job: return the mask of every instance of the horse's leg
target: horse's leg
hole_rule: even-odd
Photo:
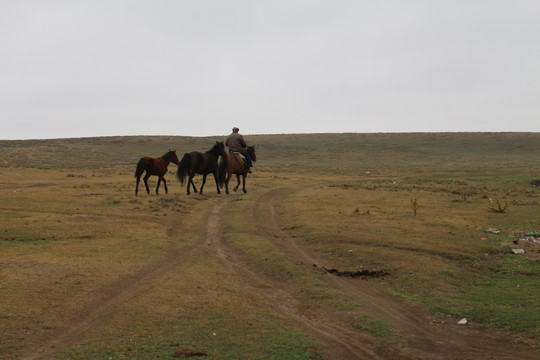
[[[218,183],[217,172],[213,172],[213,175],[215,180],[217,192],[218,194],[222,194],[221,193]]]
[[[193,186],[193,190],[196,194],[197,192],[197,190],[195,185],[193,181],[193,179],[196,174],[193,170],[190,174],[190,182],[189,181],[188,184],[189,187],[189,183],[191,183],[192,188]],[[189,195],[189,192],[188,193]]]
[[[243,174],[242,177],[242,181],[243,193],[247,193],[247,191],[245,187],[246,178],[246,174]]]
[[[199,190],[199,194],[203,195],[201,194],[203,194],[203,189],[206,181],[207,175],[208,174],[203,174],[203,178],[201,186]]]
[[[162,177],[163,184],[165,189],[166,194],[168,194],[168,190],[166,181],[164,177]]]
[[[188,176],[187,187],[187,194],[190,195],[190,188],[192,181],[193,174],[190,172]]]
[[[234,187],[233,191],[235,191],[235,193],[238,189],[240,185],[240,174],[236,174],[237,181],[237,185]]]
[[[148,182],[147,183],[149,176],[150,178],[150,174],[147,172],[143,179],[144,181],[147,193],[148,195],[150,191],[149,189]]]
[[[139,175],[136,179],[136,183],[135,196],[139,195],[138,194],[138,189],[140,180],[140,176]]]
[[[232,175],[233,174],[228,174],[225,180],[226,195],[227,194],[229,194],[228,184],[229,184],[230,179]]]
[[[156,189],[156,195],[160,194],[158,192],[158,190],[162,180],[160,176],[158,176],[158,179]]]

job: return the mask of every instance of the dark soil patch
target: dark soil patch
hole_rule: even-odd
[[[206,351],[198,350],[194,350],[186,348],[184,349],[180,349],[175,352],[173,356],[176,357],[182,358],[198,356],[207,356],[207,352]]]
[[[384,270],[374,271],[369,270],[353,271],[342,271],[334,268],[328,269],[323,266],[323,270],[330,274],[341,277],[355,278],[362,277],[367,278],[365,277],[371,278],[382,277],[390,274]]]

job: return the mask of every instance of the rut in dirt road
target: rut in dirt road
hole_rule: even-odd
[[[111,317],[119,305],[133,297],[187,259],[202,252],[208,253],[218,259],[228,271],[246,286],[251,287],[268,300],[268,307],[290,319],[308,334],[321,342],[320,350],[330,359],[526,359],[540,359],[540,350],[522,343],[502,331],[481,329],[477,326],[459,326],[453,321],[442,322],[429,312],[383,293],[370,281],[343,278],[319,271],[318,268],[333,268],[331,264],[312,255],[308,249],[282,228],[279,212],[280,202],[294,189],[284,188],[261,193],[250,193],[250,197],[242,197],[252,208],[249,221],[257,223],[257,235],[268,237],[276,248],[318,273],[324,287],[346,294],[362,303],[360,311],[370,317],[391,325],[404,339],[403,343],[389,345],[382,343],[363,331],[353,328],[350,313],[330,306],[310,312],[311,305],[306,303],[299,287],[267,275],[248,265],[224,240],[222,223],[226,206],[234,206],[233,202],[241,196],[231,196],[219,199],[212,207],[203,222],[207,229],[199,242],[191,246],[171,249],[162,258],[131,275],[103,287],[81,313],[66,321],[64,325],[49,332],[46,337],[36,342],[31,348],[25,349],[19,359],[28,360],[50,359],[56,354],[84,339],[86,332]],[[171,228],[170,237],[176,232]]]
[[[95,299],[73,318],[67,320],[63,326],[48,333],[45,338],[40,340],[30,348],[24,351],[18,360],[43,360],[52,358],[54,354],[58,353],[83,339],[86,332],[101,322],[105,321],[116,311],[116,307],[129,299],[146,286],[150,285],[154,281],[161,278],[167,273],[200,250],[203,244],[196,244],[195,246],[170,249],[163,258],[156,262],[148,265],[131,275],[123,278],[111,284],[106,285],[94,295]],[[167,232],[172,234],[176,233],[174,229]]]
[[[245,265],[243,261],[236,256],[233,251],[229,250],[223,240],[221,225],[221,220],[223,212],[223,208],[231,202],[230,197],[214,207],[210,213],[207,225],[207,238],[206,243],[228,270],[247,285],[252,287],[260,293],[278,301],[271,302],[275,310],[298,323],[306,332],[311,334],[325,344],[325,349],[330,359],[387,359],[389,354],[387,350],[382,355],[374,350],[377,346],[369,336],[364,336],[347,324],[346,319],[339,319],[341,314],[335,313],[306,315],[301,310],[304,306],[299,299],[301,296],[295,288],[257,273]]]
[[[322,276],[325,280],[328,287],[343,292],[362,302],[361,311],[373,318],[389,324],[405,338],[403,343],[394,347],[399,357],[414,359],[420,358],[443,359],[540,359],[540,350],[527,343],[522,343],[511,335],[496,329],[483,329],[478,326],[472,325],[462,326],[457,324],[457,319],[450,318],[446,321],[441,320],[427,310],[406,303],[402,300],[385,294],[369,281],[358,279],[343,278],[326,273]],[[282,229],[281,222],[277,210],[279,203],[292,189],[283,189],[274,191],[266,202],[259,200],[264,214],[270,214],[269,219],[262,228],[275,239],[274,244],[283,251],[294,254],[296,258],[301,259],[306,266],[313,267],[316,263],[318,268],[332,268],[332,264],[325,263],[323,259],[315,258],[291,236]]]

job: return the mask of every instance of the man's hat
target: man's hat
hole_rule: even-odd
[[[239,130],[239,128],[237,127],[233,127],[233,130]]]

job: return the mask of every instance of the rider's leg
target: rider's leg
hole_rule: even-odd
[[[246,153],[247,154],[243,154],[246,160],[246,162],[247,172],[252,173],[251,168],[253,165],[252,161],[249,155]]]

